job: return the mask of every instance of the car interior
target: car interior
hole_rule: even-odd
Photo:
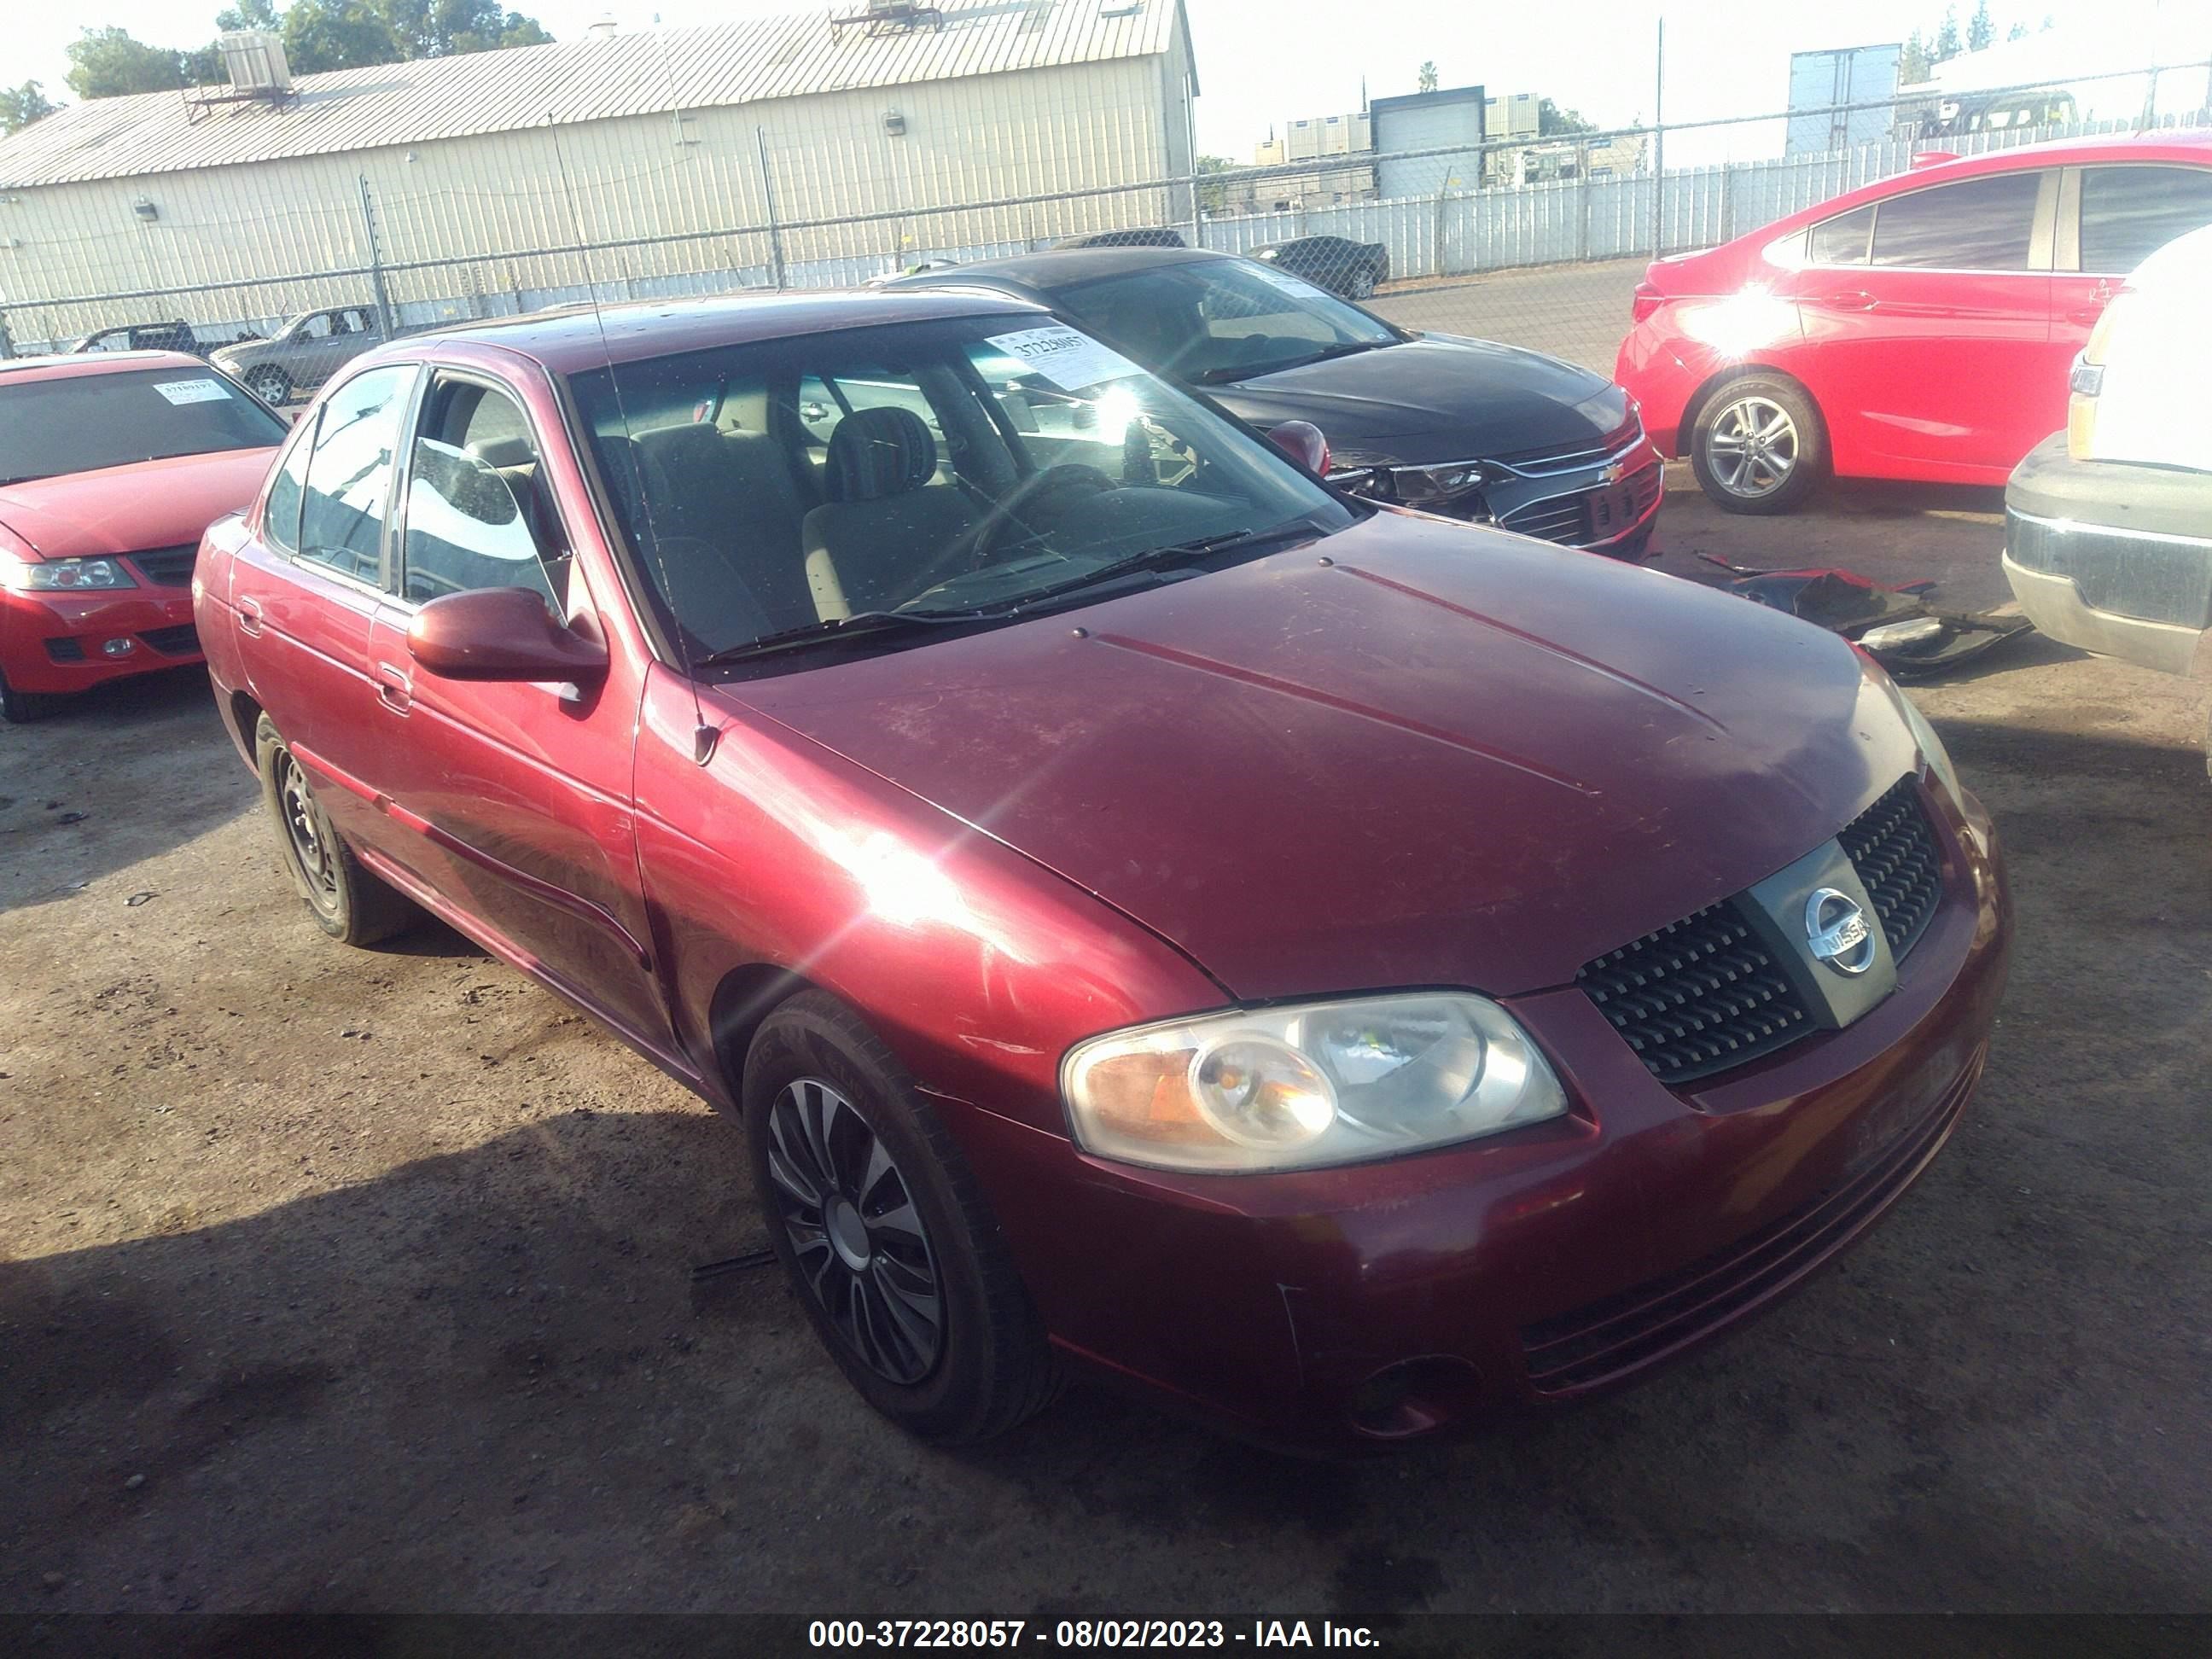
[[[1241,523],[1248,501],[1220,482],[1164,418],[1114,403],[1113,392],[1077,397],[981,345],[906,362],[789,362],[774,370],[624,389],[625,416],[593,421],[600,461],[622,526],[693,655],[707,655],[764,635],[952,595],[993,569],[1038,561],[1079,568],[1144,545],[1219,530],[1225,517]]]

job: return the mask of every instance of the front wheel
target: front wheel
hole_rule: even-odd
[[[1773,376],[1751,375],[1729,382],[1713,393],[1699,414],[1692,432],[1690,459],[1704,493],[1725,511],[1748,514],[1775,514],[1794,509],[1816,484],[1826,460],[1825,434],[1816,407],[1803,389],[1792,381]]]
[[[818,1334],[849,1382],[878,1412],[922,1439],[945,1443],[974,1443],[1007,1431],[1050,1402],[1058,1376],[1036,1316],[963,1157],[894,1056],[848,1007],[826,994],[807,991],[778,1007],[760,1027],[744,1064],[743,1105],[755,1180],[774,1248]]]
[[[318,801],[307,773],[265,714],[256,727],[256,748],[265,806],[277,834],[280,862],[323,932],[343,944],[365,946],[398,933],[419,919],[421,914],[408,899],[361,866]]]
[[[64,698],[58,694],[26,692],[10,685],[3,675],[0,675],[0,720],[10,724],[23,724],[46,718],[58,710]]]
[[[252,370],[246,377],[246,386],[254,394],[272,407],[281,407],[289,401],[294,390],[291,377],[283,369],[272,367],[263,367]]]

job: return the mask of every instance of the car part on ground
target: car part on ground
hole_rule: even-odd
[[[2000,486],[2021,458],[2063,421],[2069,365],[2127,273],[2174,236],[2212,223],[2212,132],[2154,131],[2026,146],[1935,162],[1877,181],[1707,250],[1653,261],[1632,303],[1632,328],[1620,348],[1614,375],[1639,400],[1653,440],[1666,454],[1690,456],[1706,493],[1729,511],[1786,511],[1811,488],[1808,459],[1832,476]],[[1741,398],[1755,380],[1770,409],[1749,410]]]
[[[976,289],[1048,305],[1158,372],[1170,374],[1261,430],[1304,421],[1322,431],[1347,489],[1427,512],[1635,560],[1647,554],[1664,495],[1662,456],[1646,440],[1634,402],[1600,375],[1533,351],[1471,337],[1402,331],[1273,264],[1206,252],[1122,247],[988,260],[885,286]]]
[[[530,319],[424,337],[344,374],[303,415],[252,508],[208,530],[198,586],[218,711],[267,789],[279,848],[325,932],[371,933],[381,882],[585,1010],[715,1104],[741,1109],[769,1240],[833,1360],[865,1399],[919,1436],[958,1443],[1010,1427],[1081,1365],[1272,1443],[1371,1449],[1563,1404],[1629,1380],[1744,1321],[1850,1243],[1900,1197],[1955,1127],[1981,1069],[2008,951],[2009,909],[1994,830],[1931,731],[1877,665],[1828,634],[1678,580],[1333,492],[1237,422],[1040,307],[988,294],[894,291],[628,310],[606,332]]]
[[[1731,573],[1727,591],[1829,629],[1856,642],[1895,677],[1906,680],[1929,679],[1951,671],[2033,628],[2026,616],[1944,611],[1924,603],[1933,584],[1917,583],[1889,588],[1851,572],[1837,569],[1758,570],[1702,554],[1698,556]]]

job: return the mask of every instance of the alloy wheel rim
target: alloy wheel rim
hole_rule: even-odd
[[[283,758],[280,790],[287,839],[297,863],[319,908],[328,910],[335,905],[337,889],[329,845],[319,822],[318,811],[301,769],[289,752]]]
[[[819,1078],[802,1078],[786,1086],[769,1108],[768,1167],[777,1218],[795,1256],[802,1284],[854,1354],[873,1372],[901,1386],[919,1382],[935,1368],[944,1344],[944,1296],[930,1242],[909,1184],[873,1128],[836,1087]]]
[[[1708,457],[1714,476],[1728,493],[1743,499],[1758,499],[1776,492],[1792,477],[1799,460],[1799,434],[1789,412],[1771,398],[1754,396],[1737,399],[1725,407],[1713,422],[1707,441]]]

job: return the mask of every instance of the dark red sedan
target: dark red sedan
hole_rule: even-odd
[[[2212,222],[2212,132],[2160,132],[2024,147],[1930,164],[1864,186],[1709,250],[1654,262],[1633,301],[1634,326],[1620,349],[1615,378],[1640,401],[1648,433],[1664,453],[1688,455],[1706,494],[1729,511],[1771,514],[1794,507],[1823,475],[2000,486],[2032,447],[2065,424],[2069,367],[2127,274],[2166,241]]]
[[[199,660],[190,590],[197,544],[208,523],[251,501],[287,425],[222,372],[180,352],[138,351],[0,362],[0,717],[19,722],[55,712],[70,696],[106,680]]]
[[[1021,1420],[1079,1363],[1272,1442],[1349,1445],[1406,1439],[1615,1384],[1744,1318],[1836,1252],[1893,1203],[1951,1133],[1982,1066],[2006,956],[2008,909],[1991,827],[1926,726],[1878,668],[1832,635],[1669,577],[1340,495],[1243,428],[1036,307],[970,291],[761,298],[528,320],[406,342],[366,358],[316,401],[250,511],[209,531],[199,612],[218,696],[312,915],[336,939],[365,944],[426,908],[592,1014],[707,1099],[743,1112],[769,1236],[831,1354],[870,1401],[919,1435],[966,1441]]]

